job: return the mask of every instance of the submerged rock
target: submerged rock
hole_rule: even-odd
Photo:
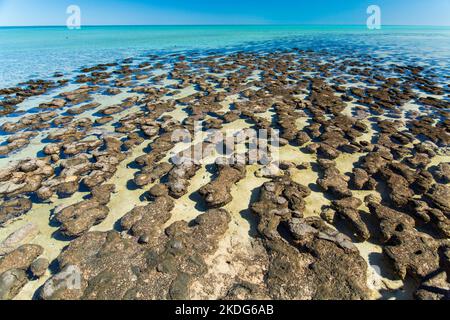
[[[21,198],[16,198],[18,199],[8,200],[4,202],[0,205],[0,226],[9,220],[19,217],[24,214],[31,210],[32,203],[29,199]]]
[[[44,249],[38,245],[26,244],[18,248],[7,254],[0,259],[0,274],[6,271],[13,269],[18,269],[26,271],[34,260],[42,254]]]
[[[50,264],[50,262],[45,258],[37,258],[30,266],[30,271],[34,277],[39,278],[43,276],[46,272]]]
[[[341,200],[337,200],[332,202],[337,212],[347,220],[355,231],[359,239],[363,241],[369,239],[371,235],[366,225],[361,218],[358,208],[362,205],[362,201],[358,199],[353,197],[348,197],[350,198],[345,198]]]
[[[263,238],[263,244],[269,256],[269,264],[264,284],[267,295],[274,299],[368,299],[370,290],[366,287],[366,264],[349,238],[333,230],[325,225],[320,218],[313,218],[301,219],[292,209],[302,209],[304,202],[303,198],[308,196],[310,191],[292,182],[285,178],[264,184],[261,190],[259,201],[253,204],[251,208],[259,217],[258,231]],[[288,225],[289,231],[293,239],[293,243],[285,241],[283,235],[280,231],[285,221]],[[291,202],[294,194],[289,191],[293,186],[298,192],[298,202]],[[286,198],[280,197],[285,194]]]
[[[157,230],[170,219],[172,210],[174,206],[173,200],[168,197],[161,196],[163,197],[158,197],[152,202],[145,206],[136,207],[125,215],[121,220],[121,225],[123,229],[130,230],[133,235],[138,237],[145,238],[147,243],[151,242],[151,239],[158,235]]]
[[[389,241],[397,232],[401,232],[404,230],[412,229],[415,225],[415,220],[408,215],[385,206],[369,199],[367,199],[367,205],[369,208],[371,213],[375,215],[378,219],[380,223],[380,227],[382,236],[381,240],[385,243]]]
[[[450,183],[450,163],[440,163],[437,168],[437,169],[434,173],[435,176],[437,181],[446,184]]]
[[[0,300],[12,300],[21,290],[28,282],[28,279],[25,271],[20,269],[12,269],[0,274]]]
[[[407,274],[421,280],[431,274],[439,268],[439,253],[438,255],[439,242],[430,237],[429,236],[409,229],[396,233],[391,240],[393,244],[391,245],[388,244],[384,249],[385,254],[392,260],[395,270],[401,279],[405,279]]]
[[[191,161],[185,161],[179,165],[175,166],[169,173],[168,180],[168,184],[170,195],[175,198],[179,198],[185,194],[189,185],[189,179],[193,177],[198,170],[199,170],[200,166]]]
[[[4,255],[33,240],[39,233],[39,229],[36,225],[32,223],[28,223],[14,232],[9,235],[5,240],[0,243],[0,256]]]
[[[350,179],[346,176],[342,175],[339,171],[335,166],[335,163],[327,161],[319,161],[319,164],[324,171],[323,174],[323,178],[318,178],[317,183],[322,189],[331,193],[335,196],[339,198],[343,198],[352,196],[352,192],[348,189],[348,183]]]
[[[99,223],[105,219],[109,212],[109,208],[106,206],[101,204],[95,200],[86,200],[63,209],[55,215],[55,219],[61,223],[60,232],[66,236],[71,237],[79,236],[90,229],[93,226]]]
[[[246,173],[245,165],[241,164],[232,165],[228,165],[218,165],[217,168],[219,173],[216,179],[208,184],[200,188],[199,192],[204,198],[208,207],[215,208],[221,207],[227,204],[232,201],[231,191],[231,187],[240,180],[244,178]]]
[[[437,184],[436,183],[426,195],[424,196],[430,201],[431,205],[443,211],[443,213],[447,215],[448,217],[450,214],[450,187],[446,185]]]

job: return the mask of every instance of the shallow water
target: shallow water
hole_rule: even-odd
[[[69,73],[83,66],[88,66],[99,63],[105,63],[129,57],[185,51],[202,54],[206,51],[272,49],[294,48],[334,51],[343,49],[357,51],[363,54],[373,54],[388,58],[389,62],[407,56],[411,63],[425,63],[444,70],[448,68],[450,57],[450,27],[399,27],[385,26],[380,30],[369,30],[364,26],[267,26],[133,26],[83,27],[79,30],[70,30],[64,27],[0,27],[0,87],[7,87],[34,78],[50,78],[55,71]]]

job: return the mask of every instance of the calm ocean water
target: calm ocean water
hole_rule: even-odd
[[[146,54],[163,54],[184,51],[195,51],[199,53],[215,50],[223,51],[287,49],[291,47],[317,50],[358,52],[383,56],[394,61],[401,61],[406,59],[408,63],[425,64],[437,69],[442,75],[448,71],[450,58],[450,27],[385,27],[381,30],[372,31],[363,26],[113,26],[109,27],[83,27],[79,30],[70,30],[64,27],[46,27],[0,28],[0,87],[11,86],[23,81],[36,78],[49,78],[55,71],[71,72],[85,66],[115,61],[123,58],[140,56]]]

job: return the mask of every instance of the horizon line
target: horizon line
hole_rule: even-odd
[[[263,23],[253,24],[238,23],[234,24],[91,24],[81,25],[81,27],[119,27],[117,26],[126,27],[157,27],[164,26],[168,27],[191,26],[195,27],[196,26],[367,26],[364,24],[313,24],[289,23],[285,24]],[[416,25],[412,24],[386,24],[381,27],[450,27],[450,25],[440,25],[420,24]],[[67,27],[63,24],[49,25],[0,25],[0,28],[12,28],[55,27]]]

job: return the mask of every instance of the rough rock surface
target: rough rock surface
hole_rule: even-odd
[[[259,201],[252,205],[252,209],[259,217],[258,229],[263,239],[263,243],[269,256],[269,264],[265,282],[267,295],[274,299],[365,299],[369,297],[370,291],[366,286],[367,281],[366,276],[367,267],[349,238],[333,230],[325,225],[320,218],[310,218],[304,219],[293,216],[302,216],[289,209],[288,201],[282,201],[281,195],[286,192],[285,186],[293,185],[288,181],[282,180],[267,183],[262,187]],[[278,230],[286,224],[292,240],[288,241]],[[299,187],[299,193],[300,199],[307,196],[309,192],[302,192],[304,188]]]
[[[35,259],[43,253],[43,248],[38,245],[32,245],[26,244],[0,258],[0,274],[8,270],[12,269],[16,269],[27,270],[28,268]]]
[[[109,213],[109,209],[106,205],[110,200],[111,194],[115,189],[114,185],[106,185],[97,186],[92,189],[91,198],[67,207],[61,208],[56,208],[54,217],[57,222],[61,223],[60,232],[66,236],[71,237],[79,236],[90,229],[93,226],[99,223],[105,219]]]
[[[185,194],[189,185],[189,179],[192,178],[200,167],[200,166],[190,161],[186,161],[181,164],[176,166],[169,172],[168,183],[170,194],[172,196],[175,198],[179,198]]]
[[[28,281],[28,279],[25,271],[20,269],[12,269],[0,274],[0,300],[12,300],[20,291],[24,287]]]
[[[190,287],[195,279],[205,273],[207,268],[203,259],[216,250],[217,242],[227,229],[230,218],[229,214],[223,210],[213,210],[199,216],[192,224],[181,221],[175,223],[164,230],[156,230],[160,233],[151,244],[141,245],[134,238],[123,236],[116,232],[96,232],[88,233],[73,241],[69,246],[58,258],[60,272],[51,277],[45,284],[40,292],[40,298],[46,299],[188,299],[190,294]],[[72,279],[79,280],[79,286],[73,285]]]
[[[450,187],[446,185],[436,184],[431,188],[431,189],[425,196],[430,202],[432,206],[437,208],[441,210],[445,215],[449,216],[450,214]]]
[[[362,201],[358,199],[353,197],[348,197],[350,198],[346,198],[339,200],[333,201],[333,205],[338,213],[346,219],[352,226],[359,239],[364,241],[370,238],[370,233],[366,225],[361,218],[358,208],[362,205]]]
[[[28,282],[27,270],[29,269],[35,259],[43,253],[43,248],[37,245],[33,245],[27,244],[28,245],[23,245],[0,258],[0,300],[12,300]]]
[[[199,192],[204,198],[208,207],[215,208],[221,207],[227,204],[232,201],[231,191],[231,187],[240,180],[245,177],[246,172],[244,164],[228,165],[218,165],[218,170],[219,172],[217,178],[212,182],[202,187]]]
[[[39,233],[39,227],[32,223],[28,223],[14,232],[9,235],[5,240],[0,243],[0,255],[4,255],[16,249],[22,245],[27,243],[34,239]]]
[[[101,204],[95,200],[86,200],[70,206],[61,210],[61,211],[55,214],[55,218],[60,224],[61,222],[60,232],[69,237],[79,236],[90,229],[93,226],[99,223],[106,218],[109,212],[109,208]]]
[[[17,199],[9,200],[0,205],[0,226],[9,220],[19,217],[24,214],[31,210],[32,203],[29,199],[19,198]]]
[[[126,214],[121,220],[121,227],[125,230],[130,230],[133,235],[138,237],[147,242],[151,242],[150,239],[158,236],[157,230],[166,222],[170,219],[171,215],[170,211],[174,208],[173,200],[166,196],[156,197],[154,201],[145,206],[136,207]]]
[[[30,272],[31,272],[33,276],[38,278],[43,276],[47,270],[50,264],[50,262],[45,258],[37,258],[30,266]]]
[[[405,214],[386,207],[373,201],[368,201],[368,205],[372,213],[375,214],[380,221],[380,225],[383,236],[382,238],[385,243],[384,252],[390,259],[397,274],[403,279],[408,275],[420,280],[424,279],[439,269],[440,265],[439,249],[444,243],[434,239],[428,235],[418,231],[414,228],[415,224],[414,219]]]
[[[343,198],[352,196],[352,192],[350,191],[348,186],[349,178],[341,174],[333,162],[325,160],[319,160],[320,167],[324,170],[323,177],[317,180],[317,184],[324,190],[329,192],[335,196],[339,198]]]

